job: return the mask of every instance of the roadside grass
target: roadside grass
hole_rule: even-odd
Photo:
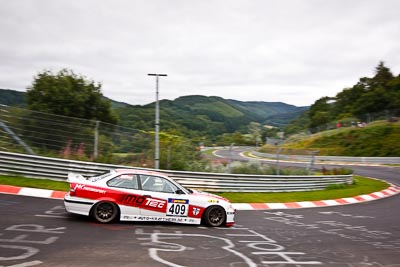
[[[367,194],[383,190],[388,188],[388,184],[382,181],[359,176],[354,176],[354,183],[351,185],[345,185],[331,186],[324,190],[301,192],[288,192],[266,193],[240,193],[220,192],[215,194],[225,197],[234,203],[281,203],[288,202],[309,201],[324,200],[335,199],[360,195]]]
[[[309,152],[313,150],[318,150],[318,156],[344,156],[367,157],[395,157],[399,155],[400,151],[400,144],[398,141],[400,138],[400,122],[390,122],[383,120],[369,123],[364,127],[345,127],[325,131],[309,135],[296,135],[288,138],[279,148],[281,148],[280,154],[297,155],[301,155]],[[271,145],[265,145],[257,151],[276,154],[278,147]]]
[[[58,181],[47,179],[43,179],[29,178],[18,176],[0,176],[0,184],[5,185],[10,185],[22,187],[45,189],[60,191],[69,191],[69,183],[65,181]]]
[[[268,193],[245,193],[223,192],[215,193],[228,199],[234,203],[278,203],[303,201],[324,200],[341,198],[345,197],[349,197],[376,192],[387,188],[388,184],[382,181],[358,176],[354,176],[354,183],[351,185],[334,185],[324,190],[301,192]],[[14,176],[0,176],[0,184],[5,185],[10,185],[24,187],[37,188],[61,191],[69,191],[69,183],[62,181],[58,181],[47,179],[39,179]]]

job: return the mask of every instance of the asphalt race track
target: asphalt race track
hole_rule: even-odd
[[[250,266],[316,266],[393,267],[400,266],[400,194],[383,199],[356,204],[321,208],[274,210],[238,211],[235,226],[230,228],[212,228],[164,223],[117,223],[106,225],[96,223],[85,217],[67,214],[61,200],[0,194],[0,267],[55,266],[106,266],[229,266],[233,267]],[[357,167],[357,172],[367,176],[375,176],[399,185],[400,168]]]
[[[158,223],[118,223],[107,225],[95,223],[85,217],[70,215],[65,212],[61,200],[47,199],[1,194],[0,199],[1,220],[0,229],[0,266],[172,266],[204,266],[206,261],[208,266],[388,266],[400,266],[400,215],[398,211],[399,195],[367,203],[323,208],[287,210],[245,211],[238,212],[236,226],[229,228],[214,228]]]

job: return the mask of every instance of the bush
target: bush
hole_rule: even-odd
[[[352,169],[344,168],[334,168],[330,170],[325,168],[325,166],[323,166],[321,171],[323,175],[346,175],[353,174],[353,170]]]

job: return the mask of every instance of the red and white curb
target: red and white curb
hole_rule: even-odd
[[[256,210],[279,209],[289,209],[306,208],[321,207],[342,205],[366,202],[392,196],[400,193],[400,187],[392,185],[387,189],[369,194],[361,195],[353,197],[336,199],[330,200],[308,201],[281,203],[233,203],[234,208],[238,210]],[[67,192],[32,188],[20,187],[5,185],[0,185],[0,193],[28,196],[55,199],[63,199]]]
[[[0,193],[19,195],[37,197],[48,198],[59,199],[63,199],[65,195],[67,192],[62,191],[58,191],[43,189],[30,188],[13,186],[5,185],[0,185]]]
[[[377,192],[372,193],[353,197],[336,199],[329,200],[309,201],[294,202],[282,203],[233,203],[233,206],[238,210],[256,210],[279,209],[291,209],[306,208],[321,207],[342,205],[360,203],[379,199],[395,195],[400,193],[400,187],[399,187],[393,185],[388,188],[384,190]]]

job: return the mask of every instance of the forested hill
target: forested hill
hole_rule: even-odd
[[[13,106],[26,107],[25,96],[25,92],[23,92],[7,89],[0,89],[0,104],[11,106]]]
[[[260,102],[262,101],[247,102],[225,99],[213,96],[210,97],[198,95],[180,97],[174,100],[160,100],[160,121],[163,131],[174,131],[191,133],[195,135],[217,135],[225,133],[232,133],[236,131],[245,130],[250,122],[256,122],[280,127],[285,125],[291,120],[307,109],[307,107],[299,107],[279,102]],[[146,130],[154,129],[154,113],[155,103],[151,103],[146,105],[131,105],[109,99],[111,101],[113,110],[119,116],[119,124],[126,127]],[[12,90],[0,89],[0,104],[15,106],[26,107],[25,98],[25,93]]]
[[[298,107],[278,102],[245,102],[234,100],[229,100],[213,96],[210,97],[197,95],[179,97],[174,100],[164,100],[160,101],[160,122],[163,128],[172,130],[177,129],[180,131],[195,131],[199,134],[217,135],[225,133],[232,133],[236,131],[245,130],[250,122],[257,122],[270,125],[279,126],[284,125],[308,108],[302,107]],[[154,123],[154,103],[143,106],[128,106],[115,109],[120,118],[122,126],[144,129],[152,128]]]

